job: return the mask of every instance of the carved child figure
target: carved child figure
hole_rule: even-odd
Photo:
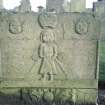
[[[55,36],[53,31],[48,29],[43,31],[42,30],[41,37],[41,42],[42,42],[39,48],[39,55],[41,59],[41,63],[39,71],[39,75],[40,73],[44,81],[45,80],[53,80],[54,78],[54,74],[55,76],[58,72],[58,68],[65,73],[65,72],[60,61],[57,59],[57,45],[55,43]]]

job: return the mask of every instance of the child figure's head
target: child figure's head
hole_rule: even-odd
[[[55,40],[55,36],[53,31],[51,30],[45,30],[41,32],[41,41],[45,42],[43,43],[48,43],[56,41]]]

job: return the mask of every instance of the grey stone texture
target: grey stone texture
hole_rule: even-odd
[[[4,21],[1,22],[1,29],[0,33],[1,37],[1,73],[2,81],[0,85],[2,92],[6,92],[1,88],[10,88],[8,87],[15,88],[17,87],[22,88],[26,88],[28,87],[38,89],[36,88],[41,87],[41,91],[45,91],[42,89],[48,87],[48,89],[53,88],[63,89],[68,88],[63,94],[68,95],[63,98],[69,98],[71,93],[74,95],[68,100],[78,101],[82,102],[83,100],[87,102],[95,102],[97,93],[98,84],[97,80],[98,80],[98,42],[98,34],[99,36],[97,21],[91,14],[70,13],[66,14],[64,13],[57,15],[53,13],[45,13],[39,14],[31,13],[19,13],[21,12],[13,14],[9,13],[5,18],[1,17]],[[47,92],[45,96],[51,94],[49,95],[53,96],[53,92],[49,93]],[[32,90],[32,96],[37,94]],[[65,92],[71,91],[69,95]],[[81,91],[83,91],[84,95],[81,95]],[[88,93],[84,99],[85,93]],[[86,87],[90,90],[85,90]],[[4,19],[7,18],[7,21]],[[81,88],[82,90],[78,90]]]
[[[98,12],[94,12],[97,10],[97,5],[92,13],[82,12],[62,12],[57,13],[49,11],[45,12],[37,13],[32,12],[30,8],[30,4],[28,4],[28,1],[22,1],[22,3],[19,7],[23,7],[17,11],[1,11],[0,18],[0,62],[0,74],[1,78],[0,87],[0,92],[7,95],[16,94],[21,94],[22,99],[27,100],[27,96],[32,103],[34,99],[36,103],[40,100],[46,102],[46,101],[55,103],[61,101],[65,102],[72,101],[74,104],[78,102],[81,103],[85,102],[86,103],[96,103],[98,85],[99,63],[100,41],[102,37],[99,33],[104,33],[104,30],[99,26],[104,25],[104,21],[102,25],[102,20],[99,19],[104,15],[103,11],[99,17]],[[51,1],[54,2],[57,6],[57,2]]]

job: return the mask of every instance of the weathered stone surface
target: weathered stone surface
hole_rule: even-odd
[[[70,90],[70,94],[68,96],[67,92],[64,92],[64,99],[60,97],[62,96],[60,93],[59,99],[64,100],[68,99],[75,102],[79,100],[82,102],[84,100],[90,102],[95,102],[95,98],[97,93],[95,90],[94,94],[85,90],[84,95],[79,94],[78,91],[79,88],[84,89],[88,87],[90,89],[97,89],[97,83],[98,75],[97,77],[98,72],[97,63],[98,58],[97,57],[98,53],[97,48],[98,50],[98,29],[96,32],[97,26],[97,20],[90,14],[86,14],[70,13],[66,14],[64,13],[59,15],[52,13],[47,12],[49,13],[41,14],[29,13],[25,14],[19,13],[8,13],[7,17],[7,21],[3,21],[2,31],[0,31],[1,37],[1,67],[0,71],[1,73],[2,81],[0,85],[1,89],[4,88],[18,88],[16,87],[23,88],[33,88],[34,93],[29,92],[32,97],[37,88],[40,87],[42,90],[47,87],[49,92],[44,93],[44,99],[53,100],[57,96],[50,92],[50,89],[56,88],[61,90],[66,88]],[[89,93],[84,99],[85,92]],[[81,97],[75,99],[78,95]],[[92,96],[89,100],[88,96]],[[76,91],[72,89],[77,88]]]
[[[98,84],[99,60],[99,47],[100,33],[103,28],[100,28],[101,22],[100,24],[99,18],[97,14],[85,13],[62,13],[48,12],[36,13],[29,11],[26,8],[24,11],[6,12],[2,12],[0,15],[0,61],[0,75],[1,79],[0,88],[2,93],[8,94],[19,94],[23,100],[29,100],[29,103],[38,102],[38,103],[49,102],[64,102],[72,101],[74,103],[78,102],[95,103],[97,94]]]
[[[71,79],[75,78],[82,79],[87,79],[92,78],[90,79],[95,79],[95,68],[97,64],[96,65],[97,45],[97,32],[95,32],[95,30],[96,26],[94,25],[95,21],[95,19],[92,25],[93,30],[89,29],[91,25],[89,27],[88,25],[89,23],[84,20],[87,27],[85,27],[86,32],[82,31],[80,31],[84,29],[79,29],[80,33],[79,32],[78,33],[76,28],[80,28],[77,26],[80,21],[79,15],[78,18],[74,18],[74,16],[68,14],[67,16],[62,14],[62,18],[58,16],[58,23],[57,28],[54,29],[51,23],[55,23],[54,24],[54,28],[56,23],[53,22],[56,22],[50,18],[46,18],[45,22],[42,20],[44,20],[42,17],[41,21],[43,22],[41,22],[44,27],[43,26],[42,30],[38,22],[39,17],[37,15],[33,14],[19,15],[21,14],[14,14],[9,17],[9,23],[6,23],[6,26],[8,26],[7,30],[5,32],[5,36],[3,36],[1,45],[2,51],[1,49],[3,56],[2,54],[3,72],[4,76],[6,75],[11,78],[19,78],[19,77],[23,78],[28,77],[25,75],[31,76],[31,71],[34,76],[33,72],[36,74],[35,79],[39,75],[40,78],[40,74],[38,74],[41,64],[41,58],[39,52],[45,47],[44,49],[47,49],[48,46],[44,43],[42,42],[44,41],[39,38],[42,37],[43,39],[43,35],[48,34],[53,38],[53,34],[55,38],[54,41],[55,42],[51,45],[52,49],[55,45],[57,56],[56,54],[57,61],[53,61],[58,63],[54,63],[55,66],[60,70],[56,70],[58,76],[55,76],[56,78],[65,73],[67,73],[70,80]],[[10,26],[11,22],[16,23],[13,21],[18,21],[18,23],[20,22],[21,24],[14,26]],[[39,50],[39,48],[42,43],[43,48]],[[79,27],[83,27],[84,23]],[[25,19],[27,16],[28,20]],[[93,20],[94,18],[90,16]],[[47,53],[46,50],[44,51]],[[67,22],[70,21],[70,23]],[[33,28],[36,27],[36,29]],[[73,14],[76,15],[78,14]],[[91,18],[90,21],[91,23]],[[66,51],[64,50],[67,49]]]

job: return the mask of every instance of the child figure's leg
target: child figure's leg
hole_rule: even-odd
[[[54,75],[50,74],[50,80],[53,81],[54,79]]]
[[[43,80],[47,80],[48,76],[48,74],[44,74],[43,76]]]
[[[55,75],[51,74],[47,73],[49,74],[44,74],[43,73],[42,80],[49,80],[53,81],[54,80],[54,76]]]

